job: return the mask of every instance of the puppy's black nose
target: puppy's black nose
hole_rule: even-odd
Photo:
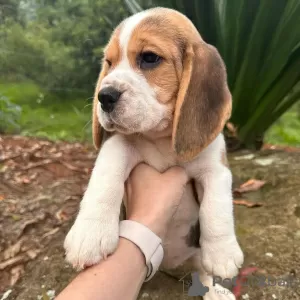
[[[121,92],[116,89],[112,87],[108,87],[101,89],[98,95],[98,99],[101,104],[101,106],[102,110],[108,113],[112,112],[114,109],[116,103],[119,99],[121,95]]]

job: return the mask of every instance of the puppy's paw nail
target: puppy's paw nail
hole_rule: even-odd
[[[233,238],[220,239],[217,243],[215,240],[211,241],[205,241],[207,240],[201,242],[202,260],[202,264],[204,268],[208,273],[212,275],[219,276],[224,279],[225,278],[232,278],[238,274],[238,270],[241,266],[243,262],[243,254],[234,236]]]
[[[91,266],[98,263],[103,259],[106,259],[108,255],[113,253],[117,246],[119,238],[118,234],[119,230],[118,225],[118,219],[114,222],[112,217],[108,223],[104,220],[92,220],[79,217],[75,222],[68,234],[65,240],[64,246],[66,250],[66,260],[77,270],[81,270],[85,267]]]

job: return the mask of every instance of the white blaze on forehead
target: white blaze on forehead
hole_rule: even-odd
[[[143,11],[128,18],[124,23],[121,30],[119,40],[122,53],[123,59],[127,59],[127,50],[130,39],[134,30],[141,22],[143,20],[150,15],[150,11]]]
[[[128,18],[121,24],[119,38],[118,37],[121,56],[120,61],[112,71],[102,80],[101,87],[102,89],[106,85],[112,85],[114,84],[118,86],[122,83],[131,82],[144,82],[145,80],[144,76],[135,71],[132,67],[129,60],[128,55],[128,46],[131,38],[134,31],[140,23],[152,13],[151,11],[143,11],[132,16]]]

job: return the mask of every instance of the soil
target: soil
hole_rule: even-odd
[[[63,240],[75,217],[80,200],[87,184],[96,154],[91,146],[76,143],[54,142],[16,136],[0,136],[0,298],[21,300],[52,299],[76,274],[64,259]],[[236,232],[245,255],[245,261],[241,274],[254,272],[253,276],[263,275],[278,280],[275,286],[254,287],[245,286],[240,290],[235,287],[235,292],[240,299],[268,300],[275,299],[283,300],[300,299],[300,282],[296,284],[300,278],[300,153],[297,149],[280,150],[269,148],[258,152],[240,151],[229,154],[229,161],[234,177],[234,185],[236,202],[235,209]],[[186,293],[190,278],[184,266],[172,272],[160,271],[151,282],[143,286],[139,299],[162,299],[166,300],[189,299]],[[293,280],[293,286],[278,285],[281,278]],[[238,189],[245,181],[248,192]],[[260,180],[266,182],[262,186],[254,180]]]

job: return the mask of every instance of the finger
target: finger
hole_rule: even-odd
[[[186,184],[188,180],[188,176],[184,169],[180,167],[176,166],[177,167],[172,167],[165,172],[164,175],[167,179],[176,184],[186,185],[184,184]]]
[[[135,178],[145,177],[158,175],[160,174],[157,170],[150,166],[144,163],[139,163],[141,164],[137,165],[131,173],[130,177]]]

